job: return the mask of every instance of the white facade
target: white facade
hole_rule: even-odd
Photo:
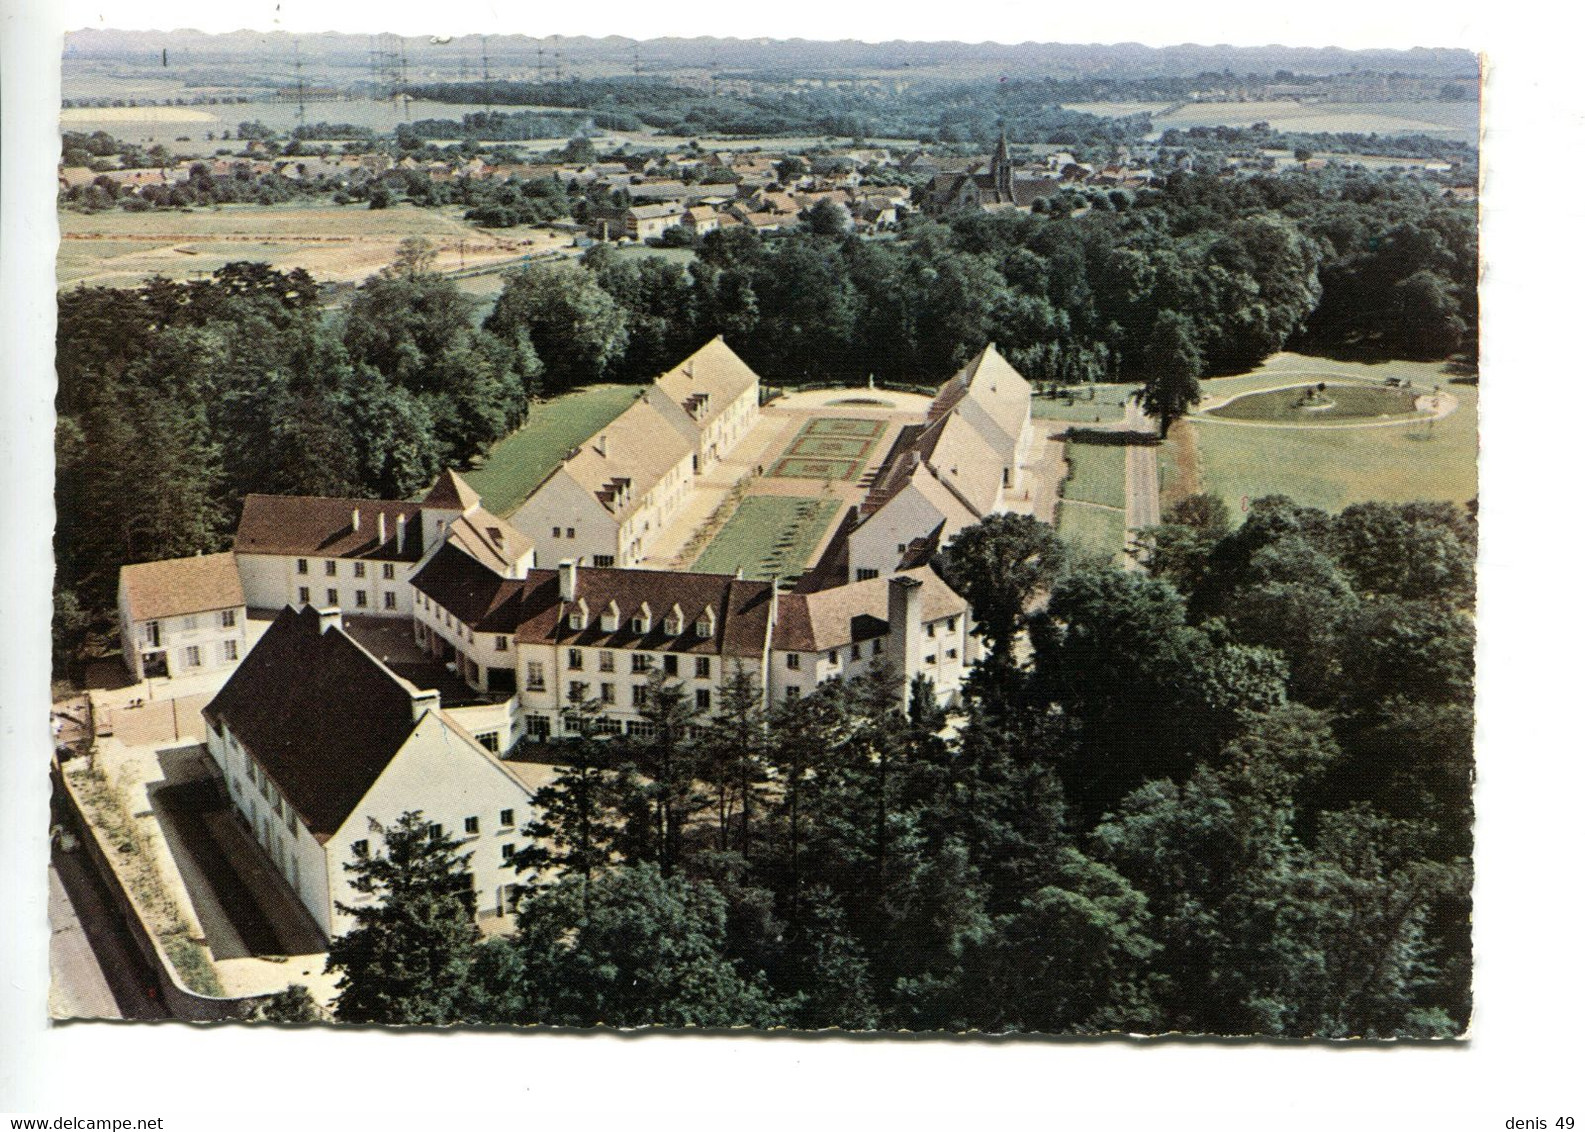
[[[253,553],[239,551],[235,555],[249,607],[275,611],[290,605],[336,606],[354,614],[405,618],[412,615],[411,587],[408,582],[416,562],[401,560],[394,561]]]
[[[245,634],[246,610],[240,607],[138,621],[131,620],[123,601],[120,615],[123,655],[134,678],[139,680],[160,676],[178,677],[233,668],[246,655],[247,643]]]

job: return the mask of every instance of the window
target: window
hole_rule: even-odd
[[[615,672],[614,652],[610,650],[600,650],[598,656],[598,667],[600,672]]]
[[[697,689],[695,694],[696,708],[700,710],[708,710],[711,706],[711,693],[709,689]]]
[[[608,555],[597,554],[593,556],[593,565],[597,568],[610,568],[614,566],[614,556]]]
[[[861,645],[857,643],[854,643],[851,648],[850,659],[854,661],[861,659]]]
[[[469,816],[464,818],[463,826],[465,834],[475,835],[479,833],[479,818],[476,816]]]
[[[221,643],[224,661],[233,662],[239,660],[239,649],[237,641],[233,640],[227,640]]]
[[[484,749],[493,753],[499,753],[499,733],[495,731],[489,731],[475,736],[476,739]]]
[[[368,608],[368,595],[366,590],[359,589],[355,591],[355,601],[354,603],[356,608]]]
[[[954,648],[946,650],[945,655],[947,659],[956,659],[958,656],[958,650]]]
[[[552,528],[552,537],[558,539],[561,537],[561,529],[558,525]]]
[[[366,570],[365,563],[360,561],[353,564],[353,574],[355,578],[364,578]]]
[[[513,809],[502,809],[499,815],[499,823],[501,827],[506,828],[513,827],[515,823],[515,817]]]
[[[665,654],[663,657],[663,669],[666,676],[677,676],[679,668],[677,655],[673,654]]]
[[[856,580],[861,581],[869,580],[878,577],[879,571],[873,568],[859,568],[856,572]]]
[[[708,678],[711,674],[711,661],[709,657],[698,657],[695,659],[694,674],[696,678]]]
[[[789,686],[785,692],[785,697],[788,703],[797,701],[801,695],[801,689],[795,686]]]
[[[884,652],[884,638],[877,638],[872,647],[872,656],[878,656]]]
[[[801,667],[801,655],[797,653],[788,653],[785,658],[786,668],[789,670],[799,670]]]
[[[182,627],[184,631],[192,631],[197,629],[198,625],[198,620],[196,615],[188,615],[183,618],[183,623]]]
[[[946,630],[949,632],[955,632],[957,628],[957,616],[951,616],[946,621]]]
[[[495,635],[495,651],[507,651],[509,646],[508,637],[505,635]]]
[[[383,606],[385,610],[394,611],[397,609],[397,594],[394,592],[386,592],[383,596]]]
[[[923,663],[927,665],[935,664],[937,659],[936,654],[931,654],[924,656]]]
[[[576,703],[581,701],[586,698],[588,691],[588,685],[585,681],[569,681],[568,688],[568,698],[570,703]]]
[[[395,579],[395,566],[391,563],[382,564],[382,579],[389,581]]]
[[[616,701],[615,687],[614,683],[602,682],[600,686],[600,699],[603,704],[614,705]]]
[[[641,738],[653,738],[658,732],[657,726],[653,721],[645,720],[629,720],[626,725],[627,733],[630,737]]]
[[[515,855],[515,845],[512,843],[504,843],[501,847],[501,863],[504,865],[510,865]]]
[[[583,653],[581,649],[577,648],[570,648],[567,652],[567,666],[570,671],[581,671],[583,668]]]
[[[648,673],[652,668],[653,657],[646,653],[633,653],[631,660],[631,671],[636,674]]]
[[[574,527],[567,527],[567,538],[572,539],[576,538],[576,531]]]
[[[327,604],[330,606],[335,606],[339,604],[339,591],[335,588],[327,588],[326,592],[327,598]]]
[[[333,560],[327,560],[325,563],[325,577],[337,577],[337,562]]]
[[[632,687],[632,706],[637,709],[641,709],[647,706],[649,701],[649,686],[646,684],[634,684]]]
[[[202,663],[202,652],[200,646],[188,646],[185,650],[185,658],[186,666],[190,668],[200,667]]]
[[[926,624],[925,629],[926,636],[932,638],[936,636],[936,624],[934,622]]]
[[[444,833],[443,826],[439,823],[430,823],[428,826],[428,833],[431,839],[440,839]]]
[[[545,687],[545,675],[543,662],[529,661],[525,667],[525,689],[543,691]]]
[[[305,575],[309,573],[309,566],[307,558],[299,558],[297,561],[297,568],[296,572],[300,575]]]
[[[369,842],[365,839],[360,839],[353,842],[351,846],[351,850],[355,856],[362,857],[367,856],[369,851]]]
[[[236,610],[227,609],[220,612],[220,626],[223,628],[231,628],[236,626]]]
[[[831,650],[828,654],[827,659],[830,664],[834,665],[838,663],[838,650]]]

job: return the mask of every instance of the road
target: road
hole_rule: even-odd
[[[1130,444],[1125,451],[1125,519],[1131,548],[1137,531],[1160,524],[1161,520],[1157,450],[1153,444]],[[1145,415],[1138,401],[1130,399],[1126,405],[1123,430],[1131,434],[1155,434],[1155,422]],[[1127,558],[1133,568],[1140,568],[1138,557],[1131,553]]]
[[[51,1005],[61,1016],[153,1020],[172,1017],[158,993],[155,976],[136,946],[111,897],[83,849],[64,850],[56,846],[51,853],[49,916],[52,930],[50,953],[52,984]]]

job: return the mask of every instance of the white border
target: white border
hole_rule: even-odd
[[[0,314],[5,319],[0,461],[0,627],[0,1112],[169,1116],[168,1129],[223,1115],[228,1127],[418,1125],[470,1113],[519,1127],[562,1112],[601,1126],[623,1112],[655,1125],[805,1126],[813,1115],[846,1127],[862,1112],[944,1127],[1019,1112],[1091,1127],[1249,1127],[1501,1129],[1508,1117],[1585,1116],[1580,1087],[1580,860],[1581,742],[1571,708],[1580,697],[1577,491],[1576,433],[1582,368],[1572,332],[1579,320],[1581,58],[1557,8],[1528,4],[1391,5],[1363,0],[1298,5],[1070,4],[999,0],[950,5],[621,1],[556,10],[534,24],[534,8],[464,0],[438,4],[119,2],[5,0],[1,78],[4,118]],[[43,1025],[45,973],[43,800],[45,791],[52,377],[55,115],[61,30],[91,26],[422,33],[517,32],[891,39],[1462,47],[1490,52],[1486,151],[1483,429],[1476,1020],[1473,1039],[1461,1049],[1330,1049],[1178,1043],[1151,1047],[1046,1043],[367,1033]]]

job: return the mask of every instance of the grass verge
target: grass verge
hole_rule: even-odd
[[[733,573],[741,567],[746,578],[767,580],[774,576],[789,579],[803,572],[839,505],[838,500],[767,495],[746,497],[691,568],[706,573]]]

